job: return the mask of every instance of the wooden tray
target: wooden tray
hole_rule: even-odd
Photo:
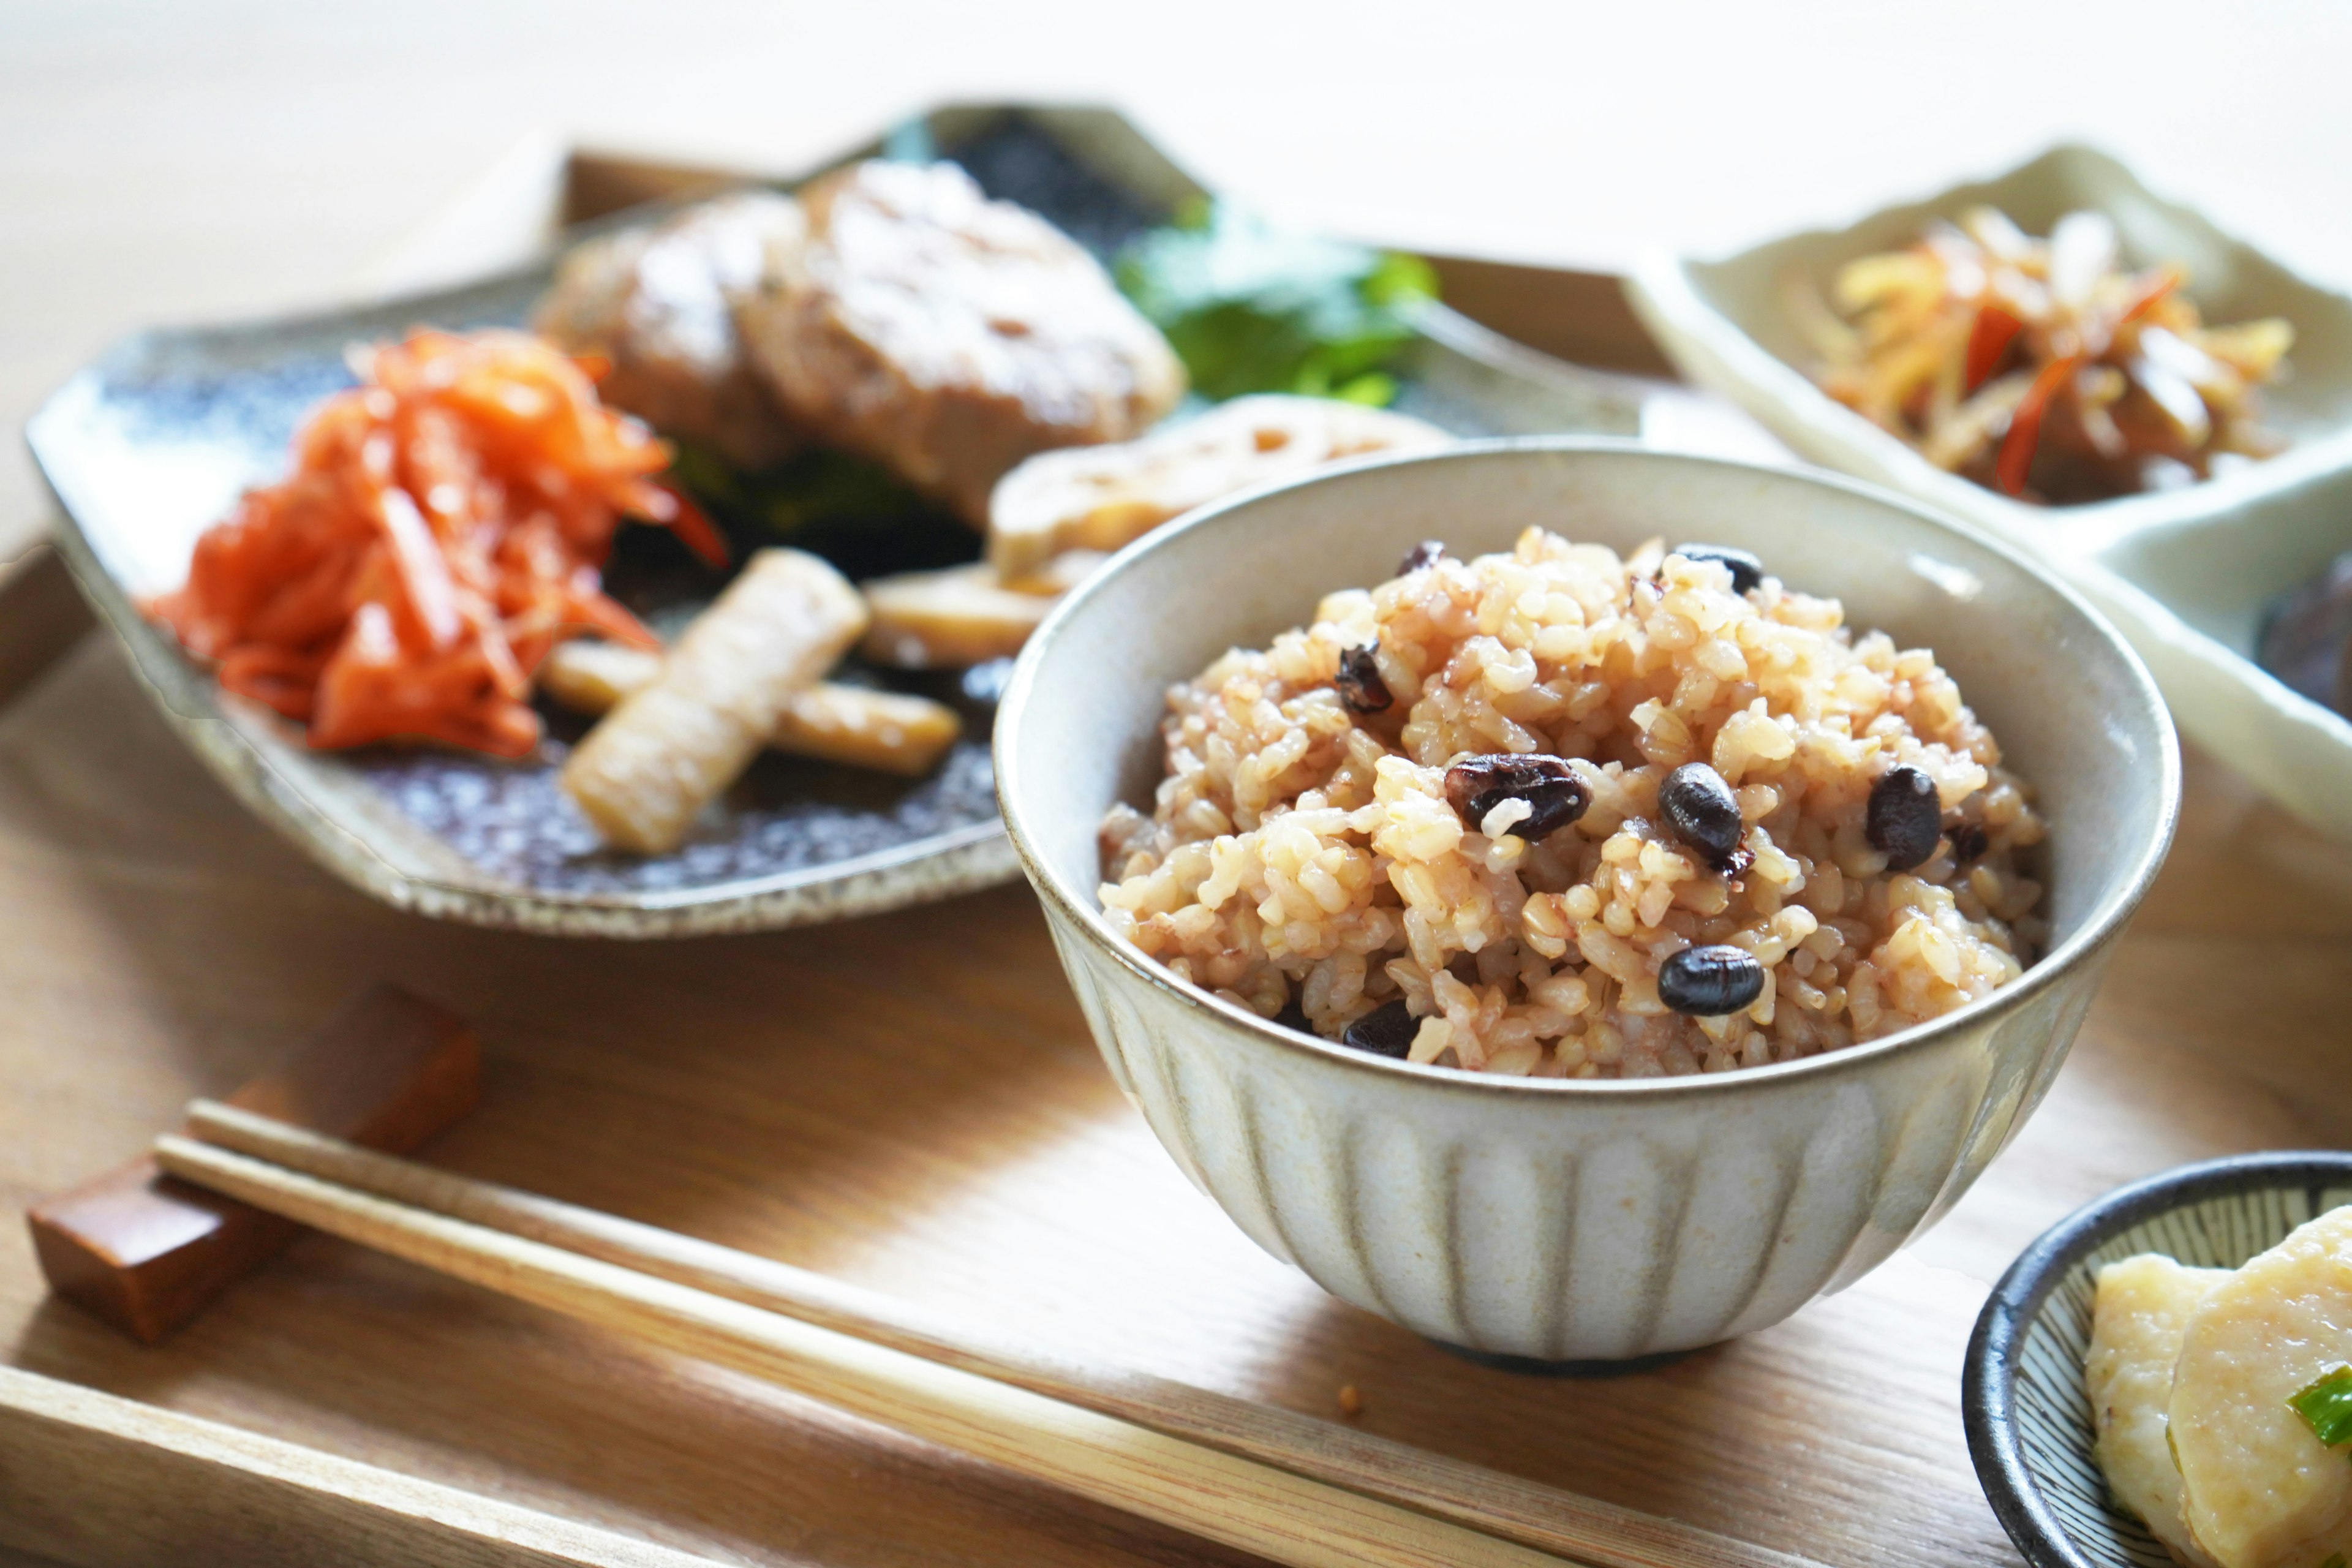
[[[447,926],[384,910],[313,868],[215,786],[149,708],[110,643],[86,637],[41,678],[5,636],[46,575],[31,567],[0,602],[0,1185],[13,1206],[134,1152],[194,1094],[233,1087],[373,979],[395,977],[478,1021],[491,1054],[483,1109],[429,1152],[436,1162],[827,1270],[1114,1362],[1337,1418],[1337,1388],[1358,1385],[1370,1430],[1824,1563],[2015,1563],[1968,1466],[1958,1411],[1959,1354],[1989,1280],[2048,1222],[2116,1184],[2181,1161],[2252,1148],[2352,1144],[2352,1032],[2337,1002],[2352,966],[2352,850],[2302,829],[2197,756],[2180,840],[2053,1094],[2013,1147],[1940,1227],[1857,1286],[1774,1329],[1643,1373],[1593,1382],[1531,1378],[1480,1367],[1339,1303],[1256,1250],[1181,1178],[1101,1069],[1026,889],[1014,888],[833,928],[650,947],[569,942]],[[735,1377],[655,1353],[318,1237],[304,1241],[162,1349],[141,1349],[46,1295],[20,1227],[0,1242],[0,1545],[79,1563],[1192,1563],[1236,1558]],[[548,220],[693,184],[696,173],[583,156],[505,175],[375,280],[407,287],[500,260],[466,234],[530,244]],[[1610,279],[1448,261],[1451,297],[1491,325],[1569,354],[1638,368],[1643,353]]]

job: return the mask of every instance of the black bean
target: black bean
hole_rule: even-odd
[[[1446,548],[1443,542],[1429,540],[1418,544],[1404,557],[1398,569],[1398,575],[1402,575],[1434,564],[1446,555]]]
[[[1660,967],[1657,984],[1660,999],[1672,1010],[1687,1015],[1708,1016],[1736,1013],[1752,1005],[1761,994],[1765,974],[1758,957],[1743,949],[1727,944],[1689,947],[1670,955]]]
[[[1313,1035],[1315,1031],[1299,1001],[1296,997],[1289,999],[1271,1021],[1277,1026],[1300,1033]]]
[[[1695,562],[1715,562],[1727,567],[1730,574],[1734,592],[1744,595],[1760,585],[1764,574],[1761,559],[1750,552],[1726,546],[1692,542],[1676,545],[1671,552]]]
[[[1889,870],[1907,870],[1932,858],[1941,835],[1941,809],[1937,786],[1924,771],[1906,763],[1890,768],[1874,783],[1866,808],[1865,831],[1869,842],[1885,855]]]
[[[1355,713],[1366,715],[1382,712],[1391,707],[1394,700],[1378,670],[1375,645],[1342,650],[1335,684],[1346,707]]]
[[[1745,827],[1737,800],[1727,783],[1709,764],[1692,762],[1672,769],[1658,790],[1660,813],[1671,833],[1719,868],[1731,860],[1739,847]]]
[[[1955,862],[1958,864],[1967,864],[1984,857],[1990,847],[1990,836],[1980,824],[1969,823],[1957,829],[1952,836]]]
[[[1412,1016],[1405,1001],[1399,999],[1384,1005],[1349,1023],[1341,1037],[1342,1043],[1368,1053],[1402,1059],[1406,1058],[1419,1028],[1419,1020]]]
[[[1467,826],[1479,831],[1486,815],[1507,799],[1525,801],[1532,810],[1508,831],[1532,844],[1582,817],[1591,801],[1591,790],[1565,761],[1556,756],[1500,753],[1472,756],[1452,765],[1445,777],[1447,799]]]

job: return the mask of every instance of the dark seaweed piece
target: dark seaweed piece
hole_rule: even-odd
[[[1740,849],[1744,826],[1736,796],[1719,773],[1704,763],[1688,763],[1671,770],[1658,790],[1660,816],[1675,837],[1701,854],[1714,868],[1724,868]]]
[[[1167,215],[1150,210],[1131,194],[1077,159],[1050,132],[1023,116],[1013,114],[998,119],[975,134],[947,146],[943,155],[962,167],[989,196],[1027,207],[1048,220],[1106,262],[1125,244],[1163,220]]]
[[[1412,1016],[1406,1002],[1401,999],[1390,1002],[1356,1019],[1342,1032],[1341,1042],[1350,1047],[1372,1054],[1401,1059],[1405,1059],[1419,1028],[1419,1021]]]
[[[803,452],[761,472],[742,472],[700,448],[681,445],[669,475],[727,531],[740,557],[765,545],[783,542],[822,556],[855,580],[901,572],[940,568],[976,560],[982,542],[968,525],[917,495],[878,466],[824,448]],[[623,529],[618,539],[650,534],[667,538],[665,530]]]
[[[1477,831],[1488,813],[1507,800],[1522,800],[1532,811],[1508,832],[1532,844],[1581,818],[1591,803],[1591,790],[1564,760],[1552,756],[1500,753],[1468,757],[1450,767],[1445,779],[1446,798],[1467,826]]]
[[[1376,658],[1376,645],[1342,650],[1335,685],[1346,708],[1358,715],[1369,715],[1385,711],[1393,704],[1393,697],[1380,674]]]
[[[1743,595],[1759,586],[1764,575],[1763,564],[1759,557],[1750,552],[1726,546],[1693,542],[1675,545],[1671,552],[1695,562],[1712,562],[1724,565],[1730,573],[1734,591]]]
[[[1747,950],[1726,944],[1688,947],[1669,956],[1660,968],[1657,984],[1660,999],[1674,1011],[1690,1016],[1711,1016],[1736,1013],[1752,1005],[1761,994],[1765,974],[1759,960]]]
[[[1942,835],[1940,797],[1936,784],[1921,769],[1900,763],[1884,773],[1872,787],[1866,810],[1865,835],[1871,844],[1886,855],[1889,870],[1907,870],[1930,859]]]

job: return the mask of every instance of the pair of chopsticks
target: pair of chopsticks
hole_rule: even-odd
[[[1289,1412],[1138,1373],[1107,1373],[959,1326],[915,1306],[800,1268],[601,1213],[395,1159],[217,1102],[199,1100],[188,1110],[189,1136],[159,1139],[157,1160],[170,1173],[328,1233],[455,1278],[738,1371],[1127,1511],[1300,1568],[1370,1563],[1390,1568],[1528,1568],[1562,1558],[1602,1568],[1786,1568],[1797,1560],[1691,1527],[1551,1489]]]

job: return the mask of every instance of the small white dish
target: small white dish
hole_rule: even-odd
[[[2352,724],[2280,683],[2252,663],[2253,623],[2263,603],[2300,584],[2352,539],[2352,299],[2304,279],[2190,210],[2154,195],[2113,157],[2081,146],[2061,146],[2004,174],[1873,214],[1842,228],[1804,231],[1713,262],[1655,257],[1640,264],[1628,290],[1637,311],[1685,375],[1736,402],[1806,459],[1906,492],[2053,566],[2112,617],[2150,665],[2183,731],[2299,815],[2330,831],[2352,837]],[[1806,374],[1810,356],[1783,303],[1792,275],[1823,288],[1844,262],[1910,243],[1927,222],[1981,205],[1996,205],[2030,232],[2045,234],[2065,212],[2094,208],[2114,220],[2128,263],[2185,262],[2192,296],[2213,322],[2280,315],[2295,327],[2291,377],[2265,393],[2270,425],[2293,443],[2281,456],[2181,489],[2069,507],[2031,507],[1936,468],[1895,437],[1823,395]]]
[[[1696,1347],[1765,1327],[1866,1273],[1955,1203],[2040,1101],[2090,1004],[2112,944],[2165,856],[2177,807],[2179,769],[2171,727],[2144,666],[2082,600],[2024,561],[1894,495],[1830,477],[1653,450],[1598,437],[1486,442],[1404,460],[1366,462],[1207,509],[1127,550],[1054,614],[1024,653],[999,710],[996,777],[1005,821],[1107,1064],[1180,1165],[1257,1243],[1345,1300],[1434,1339],[1473,1350],[1548,1361],[1621,1360]],[[1701,538],[1753,551],[1791,584],[1844,599],[1850,620],[1936,649],[2038,795],[2049,823],[2051,951],[2019,981],[1935,1023],[1809,1060],[1716,1075],[1618,1081],[1497,1077],[1390,1059],[1299,1034],[1184,984],[1114,933],[1099,913],[1097,824],[1114,800],[1148,801],[1163,765],[1159,730],[1166,689],[1233,645],[1254,646],[1306,618],[1325,592],[1379,582],[1418,541],[1437,536],[1464,556],[1505,549],[1531,523],[1625,551],[1649,537]]]

